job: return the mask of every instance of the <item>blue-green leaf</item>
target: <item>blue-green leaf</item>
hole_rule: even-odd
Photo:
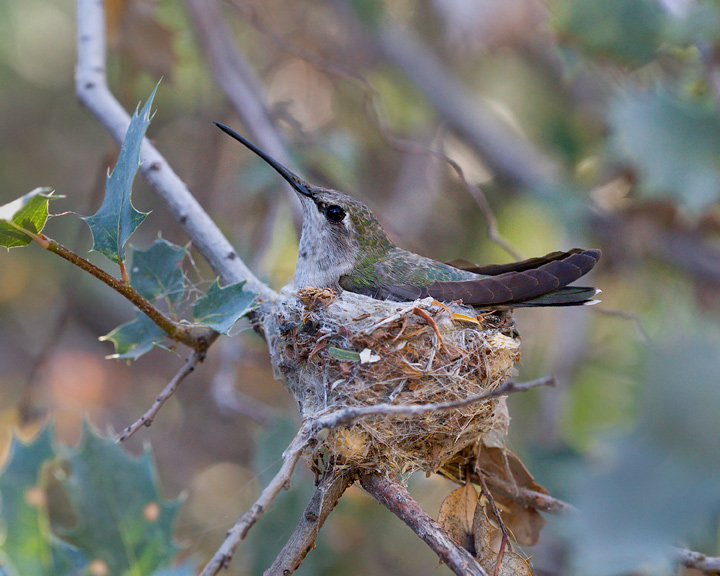
[[[109,358],[135,360],[151,350],[154,346],[159,344],[165,340],[167,336],[147,315],[139,311],[137,319],[119,326],[99,340],[113,342],[116,352]]]
[[[111,440],[99,437],[86,425],[79,446],[69,451],[68,460],[71,472],[63,484],[80,520],[72,529],[57,529],[63,538],[86,553],[88,557],[107,565],[108,573],[116,575],[130,574],[139,576],[150,575],[158,569],[169,565],[179,551],[172,538],[172,529],[179,507],[179,501],[166,501],[161,495],[155,467],[150,453],[146,451],[138,458],[133,458]]]
[[[88,561],[80,551],[61,541],[50,533],[47,502],[47,487],[42,472],[44,466],[57,458],[52,439],[52,428],[48,426],[31,441],[25,444],[13,438],[7,461],[0,475],[0,575],[25,576],[75,576]]]
[[[171,307],[176,307],[180,301],[185,287],[185,277],[181,267],[183,259],[187,251],[186,247],[177,246],[159,237],[149,248],[142,250],[133,248],[132,257],[132,265],[130,269],[130,275],[131,285],[143,296],[150,301],[154,301],[157,297],[164,297]]]
[[[219,332],[226,334],[237,320],[243,317],[254,308],[256,293],[243,290],[244,281],[225,287],[220,287],[217,279],[211,286],[205,295],[197,300],[192,308],[195,320],[214,329]]]
[[[48,217],[48,204],[51,199],[59,198],[59,196],[52,196],[52,191],[48,188],[38,188],[11,202],[0,207],[0,245],[8,249],[27,245],[32,241],[31,237],[16,228],[22,228],[34,234],[40,233],[44,227]]]
[[[563,38],[572,40],[594,56],[616,60],[622,63],[640,66],[653,59],[661,43],[664,23],[663,12],[659,3],[654,0],[557,0],[553,3],[554,23]]]
[[[666,90],[651,91],[630,91],[619,96],[611,106],[610,119],[613,131],[611,142],[613,146],[612,153],[634,164],[640,175],[639,187],[648,196],[671,196],[692,211],[701,211],[720,199],[720,118],[714,108],[702,106],[699,102],[681,100]]]
[[[93,250],[98,251],[116,263],[125,260],[124,247],[129,238],[148,215],[135,209],[131,202],[132,184],[140,164],[140,152],[145,133],[150,121],[150,108],[157,89],[157,85],[140,112],[136,111],[132,118],[115,167],[108,177],[105,196],[102,205],[95,215],[84,218],[90,227],[93,235]]]

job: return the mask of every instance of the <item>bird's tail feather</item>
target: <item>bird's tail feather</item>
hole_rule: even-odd
[[[521,302],[514,303],[510,306],[514,308],[521,307],[563,306],[573,306],[594,304],[600,301],[593,298],[601,291],[595,287],[573,286],[567,286],[557,290],[529,300]]]

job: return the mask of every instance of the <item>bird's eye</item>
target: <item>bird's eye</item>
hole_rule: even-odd
[[[343,208],[337,205],[329,205],[325,210],[325,215],[327,219],[331,222],[337,223],[342,221],[346,214]]]

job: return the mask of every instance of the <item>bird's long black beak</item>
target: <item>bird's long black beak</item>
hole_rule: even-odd
[[[214,122],[216,126],[227,134],[241,143],[259,156],[278,172],[298,193],[311,198],[314,196],[311,190],[311,186],[251,142],[230,128],[218,122]]]

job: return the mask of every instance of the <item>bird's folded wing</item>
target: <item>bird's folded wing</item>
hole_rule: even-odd
[[[447,264],[456,268],[482,275],[489,275],[494,276],[509,272],[519,272],[537,268],[552,261],[564,259],[574,254],[586,253],[590,251],[579,248],[574,248],[568,251],[558,251],[550,253],[540,257],[534,257],[529,259],[503,264],[495,264],[480,266],[466,260],[461,259],[457,259],[447,262]]]
[[[448,301],[462,300],[465,304],[477,306],[487,306],[526,301],[554,291],[571,283],[589,272],[597,262],[600,256],[600,250],[578,250],[569,252],[559,259],[554,257],[543,263],[538,267],[520,271],[512,271],[482,278],[460,281],[436,281],[424,286],[414,286],[406,284],[383,286],[375,297],[400,300],[412,300],[430,296],[439,301]]]

